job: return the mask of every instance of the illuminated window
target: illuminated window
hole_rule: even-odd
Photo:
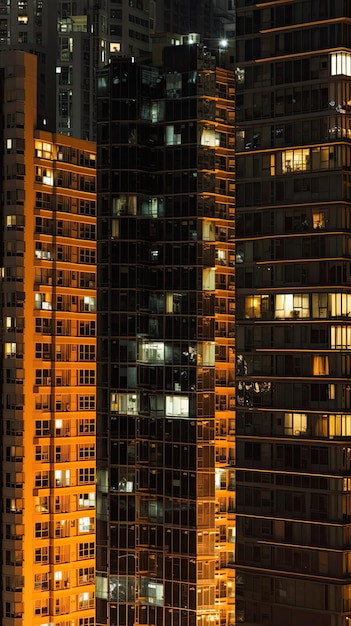
[[[340,75],[351,76],[351,56],[350,52],[338,51],[339,52],[334,52],[330,54],[331,64],[330,71],[332,76]]]
[[[37,165],[36,170],[36,180],[37,182],[41,182],[46,185],[53,186],[54,182],[53,171],[51,170],[52,169],[39,167]]]
[[[46,243],[40,242],[36,242],[35,247],[35,258],[43,259],[46,260],[50,260],[53,258],[51,245]]]
[[[15,328],[16,326],[16,318],[12,317],[6,317],[5,320],[5,326],[6,330],[11,330]]]
[[[115,215],[122,215],[127,214],[132,215],[136,215],[137,209],[137,199],[136,195],[131,195],[121,194],[120,196],[112,198],[112,213]]]
[[[164,594],[163,584],[157,582],[145,577],[145,578],[142,577],[140,582],[141,588],[140,592],[145,602],[151,604],[159,606],[163,606]]]
[[[15,228],[17,223],[17,216],[15,215],[10,215],[6,216],[6,227],[9,228]]]
[[[217,249],[216,251],[216,255],[217,263],[220,265],[225,266],[228,264],[227,261],[227,253],[225,250]]]
[[[39,293],[35,293],[35,309],[50,310],[52,310],[51,294]]]
[[[269,295],[262,295],[260,296],[247,296],[245,299],[245,317],[250,319],[261,318],[264,313],[269,311]]]
[[[54,579],[56,588],[62,587],[61,586],[61,585],[63,577],[62,571],[57,571],[55,572],[54,573]]]
[[[163,215],[163,200],[156,198],[149,198],[141,201],[141,214],[151,217],[157,217]]]
[[[116,491],[124,493],[132,493],[134,490],[134,481],[135,477],[133,471],[130,470],[126,472],[127,476],[121,476],[117,483],[113,480],[113,476],[112,478],[111,483],[111,491]]]
[[[228,598],[234,598],[235,596],[235,586],[233,582],[228,580],[227,585],[227,594]]]
[[[78,507],[81,509],[90,508],[94,508],[95,506],[95,492],[91,493],[87,493],[79,494],[78,503]]]
[[[81,302],[81,311],[84,312],[95,312],[96,303],[96,299],[94,297],[84,296],[82,301]]]
[[[93,529],[93,518],[88,517],[84,517],[79,519],[79,532],[82,533],[87,532],[91,532]]]
[[[313,375],[318,376],[325,376],[329,374],[329,360],[328,356],[322,355],[315,355],[313,358]]]
[[[166,396],[166,416],[174,416],[189,417],[189,398],[186,396]]]
[[[80,594],[79,595],[79,604],[78,602],[79,609],[85,609],[93,606],[93,596],[92,598],[89,592],[85,592]]]
[[[52,152],[53,148],[52,144],[36,140],[35,143],[35,155],[40,158],[51,159],[52,157]]]
[[[205,366],[215,366],[215,342],[204,342],[203,344],[199,343],[197,345],[197,351],[199,358],[199,364]],[[190,362],[195,361],[196,357],[196,353],[193,348],[189,347],[189,358]]]
[[[157,263],[159,255],[159,250],[157,245],[152,245],[150,251],[150,261],[154,263]]]
[[[331,326],[330,333],[331,331],[331,349],[351,349],[351,326]]]
[[[215,471],[215,489],[217,490],[226,489],[226,470],[224,469],[216,468]]]
[[[137,414],[139,409],[139,396],[136,394],[125,393],[121,393],[111,392],[110,408],[111,412],[130,415]]]
[[[180,125],[179,127],[174,125],[168,125],[165,129],[165,144],[166,146],[173,145],[180,145],[181,143],[181,138]]]
[[[215,225],[214,222],[210,221],[204,221],[202,224],[202,237],[203,241],[215,241],[216,233]]]
[[[343,293],[328,293],[328,315],[331,317],[351,317],[351,294]],[[320,298],[324,294],[318,294]]]
[[[313,229],[323,229],[326,227],[326,223],[325,212],[319,211],[315,211],[317,212],[313,212]]]
[[[119,236],[119,220],[115,218],[111,220],[111,238],[114,239],[118,238]]]
[[[164,101],[162,102],[163,101],[160,102],[152,103],[151,106],[150,118],[152,123],[155,123],[164,119]]]
[[[49,500],[47,496],[43,496],[45,497],[36,497],[35,500],[35,508],[36,512],[47,513],[49,512]]]
[[[109,47],[110,45],[110,53],[113,53],[120,52],[121,48],[121,44],[118,42],[110,42]]]
[[[106,575],[100,575],[98,574],[96,578],[96,597],[99,598],[103,598],[108,599],[108,579]],[[110,585],[113,586],[113,583]]]
[[[165,351],[164,342],[144,342],[139,345],[139,351],[138,360],[145,363],[163,363],[165,356]]]
[[[329,419],[329,436],[332,437],[336,436],[349,437],[351,436],[351,415],[338,415],[334,415],[324,416],[323,417]]]
[[[166,296],[166,313],[179,313],[181,309],[181,298],[182,298],[181,294],[171,293],[167,293]]]
[[[5,358],[8,358],[16,356],[16,343],[14,342],[5,342],[4,347],[4,352]]]
[[[69,486],[70,484],[70,470],[55,470],[55,486],[58,487],[65,486]]]
[[[275,296],[275,317],[284,319],[287,318],[305,318],[310,316],[309,295],[307,294],[279,294]]]
[[[215,268],[204,268],[203,271],[203,283],[202,287],[204,291],[214,291],[215,289]]]
[[[271,176],[275,176],[276,170],[276,156],[275,154],[271,154],[270,157],[270,174]]]
[[[124,602],[126,601],[133,602],[135,599],[135,585],[134,580],[131,576],[129,577],[123,576],[117,577],[109,576],[109,596],[111,600],[116,601],[120,601]],[[101,581],[100,586],[99,593],[104,592],[105,586],[103,586]],[[146,603],[145,596],[146,594],[141,590],[139,594],[143,594],[143,602]]]
[[[296,149],[294,150],[287,150],[282,153],[282,172],[285,173],[304,171],[310,169],[310,149]]]
[[[204,127],[201,134],[201,139],[200,141],[201,145],[206,146],[214,147],[219,144],[216,144],[216,138],[217,134],[214,127]]]

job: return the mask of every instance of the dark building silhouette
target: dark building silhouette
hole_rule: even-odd
[[[237,346],[237,624],[346,626],[351,618],[350,566],[351,483],[351,387],[350,383],[351,305],[350,222],[351,215],[350,158],[351,69],[350,4],[343,2],[256,2],[237,0],[237,207],[236,212]]]
[[[199,0],[195,2],[190,2],[187,0],[158,0],[157,4],[156,19],[156,30],[184,34],[191,32],[195,32],[200,33],[204,41],[210,40],[210,45],[215,46],[215,41],[225,36],[230,40],[234,38],[235,30],[235,13],[234,0]]]

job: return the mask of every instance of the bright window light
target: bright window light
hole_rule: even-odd
[[[339,52],[334,52],[330,54],[331,60],[331,66],[330,70],[332,76],[340,75],[351,76],[351,53],[343,51],[337,51]]]
[[[189,417],[189,398],[186,396],[166,396],[166,416],[185,417]]]

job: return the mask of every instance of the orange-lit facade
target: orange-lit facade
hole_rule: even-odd
[[[98,308],[99,320],[97,362],[99,374],[97,393],[97,498],[101,503],[97,516],[97,624],[173,626],[232,626],[234,622],[234,355],[234,70],[216,63],[216,57],[200,44],[165,47],[162,65],[142,65],[125,58],[114,61],[98,75]]]
[[[214,198],[216,225],[215,250],[215,390],[215,516],[216,598],[215,602],[217,625],[222,626],[234,625],[234,574],[233,570],[235,533],[235,477],[234,473],[235,453],[234,436],[235,432],[234,409],[234,306],[234,154],[233,126],[234,122],[234,85],[231,70],[216,66],[215,131],[221,135],[220,143],[214,148],[216,175]]]
[[[95,144],[36,130],[37,115],[36,94],[36,57],[25,52],[1,52],[3,102],[1,264],[2,455],[1,464],[2,503],[1,522],[2,626],[37,626],[92,626],[94,621],[95,436]]]

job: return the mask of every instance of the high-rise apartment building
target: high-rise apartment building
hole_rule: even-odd
[[[351,385],[350,336],[351,294],[350,234],[351,203],[350,178],[351,65],[350,4],[342,1],[260,2],[237,0],[237,207],[236,212],[237,264],[237,624],[346,626],[351,620],[351,482]]]
[[[106,64],[110,58],[116,54],[138,57],[146,55],[150,50],[151,41],[150,36],[154,29],[155,0],[128,0],[97,2],[89,0],[81,0],[73,2],[62,0],[55,0],[57,4],[57,60],[56,64],[57,84],[57,107],[56,128],[57,132],[90,139],[95,137],[95,93],[96,69]]]
[[[0,55],[3,126],[2,130],[1,183],[2,200],[1,241],[1,421],[1,625],[6,626],[68,626],[94,626],[95,475],[95,170],[95,144],[36,130],[37,110],[37,89],[36,56],[21,51],[2,51]]]
[[[36,123],[38,127],[53,130],[55,123],[55,99],[53,95],[56,89],[56,77],[55,73],[56,57],[56,0],[47,1],[43,0],[0,0],[0,50],[5,48],[20,49],[29,52],[35,52],[37,56],[38,94],[38,119]]]
[[[217,59],[201,44],[165,46],[162,63],[148,65],[117,58],[98,74],[98,227],[97,477],[97,623],[114,625],[195,626],[231,626],[234,622],[234,443],[234,352],[234,255],[233,238],[234,196],[234,73],[225,55]]]
[[[222,37],[233,40],[235,29],[235,13],[233,0],[206,0],[199,2],[164,0],[155,0],[106,0],[98,2],[91,0],[0,0],[0,49],[6,47],[33,52],[38,55],[38,127],[85,139],[95,139],[95,91],[96,69],[103,66],[115,55],[144,57],[151,52],[151,36],[156,31],[183,34],[191,32],[199,33],[210,46],[215,48]]]
[[[96,68],[107,63],[111,55],[118,53],[132,55],[138,57],[146,54],[150,49],[150,37],[155,25],[155,0],[121,0],[117,3],[112,0],[97,2],[93,0],[18,0],[14,2],[7,0],[0,0],[0,48],[8,47],[34,52],[38,55],[38,124],[42,128],[85,139],[93,139],[95,135],[95,74]]]

